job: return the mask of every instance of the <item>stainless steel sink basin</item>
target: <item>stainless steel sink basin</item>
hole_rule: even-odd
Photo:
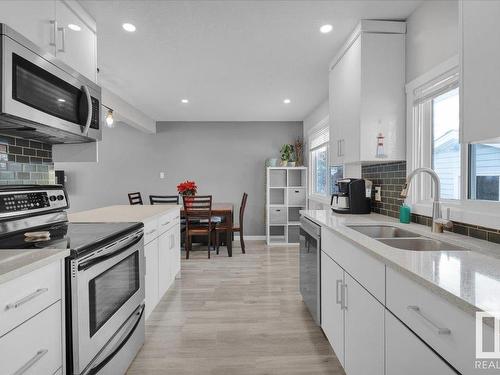
[[[384,225],[353,225],[348,227],[365,235],[375,239],[384,238],[397,238],[420,237],[420,235],[394,226]]]
[[[377,240],[381,242],[395,248],[407,250],[418,251],[467,251],[468,249],[445,242],[428,238],[381,238]]]

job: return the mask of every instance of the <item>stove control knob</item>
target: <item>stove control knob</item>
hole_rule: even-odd
[[[64,196],[62,195],[58,195],[57,198],[57,200],[62,201],[60,200],[64,200]]]
[[[55,201],[57,199],[55,195],[51,195],[53,196],[50,196],[49,200],[50,198],[50,201]]]

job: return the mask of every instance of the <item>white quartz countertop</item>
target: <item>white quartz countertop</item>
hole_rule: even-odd
[[[70,222],[144,222],[158,217],[175,210],[178,210],[182,207],[179,205],[113,205],[80,212],[67,214]]]
[[[325,228],[334,231],[360,246],[370,254],[383,262],[388,266],[402,273],[467,312],[473,314],[477,311],[487,311],[495,315],[500,315],[500,245],[448,232],[441,234],[432,233],[429,227],[412,223],[408,224],[401,224],[395,219],[378,214],[360,215],[348,215],[336,214],[328,210],[302,210],[301,214]],[[394,248],[351,229],[346,225],[367,224],[378,224],[394,225],[427,237],[438,239],[471,250],[469,251],[411,251]]]
[[[44,249],[24,250],[15,249],[11,250],[0,250],[0,284],[4,283],[40,268],[46,265],[69,256],[70,251],[66,249]]]

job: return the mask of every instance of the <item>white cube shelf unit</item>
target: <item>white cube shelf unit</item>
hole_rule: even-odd
[[[286,245],[299,243],[299,235],[300,219],[299,211],[307,208],[307,167],[267,167],[266,180],[266,239],[268,245]]]

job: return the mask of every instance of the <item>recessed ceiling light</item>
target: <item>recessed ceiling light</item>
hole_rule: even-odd
[[[290,104],[291,102],[291,100],[287,98],[283,100],[283,103],[286,104]]]
[[[134,25],[130,23],[126,23],[122,24],[123,29],[128,32],[135,32],[136,30],[136,29],[135,25]]]
[[[320,32],[325,34],[331,32],[333,28],[332,25],[328,24],[327,24],[320,26]]]
[[[184,104],[190,103],[189,102],[189,100],[187,99],[183,99],[180,101]]]
[[[81,31],[81,27],[79,25],[73,24],[68,24],[68,28],[74,31]]]
[[[62,103],[66,102],[66,100],[61,98],[56,99],[58,100],[58,102]]]

